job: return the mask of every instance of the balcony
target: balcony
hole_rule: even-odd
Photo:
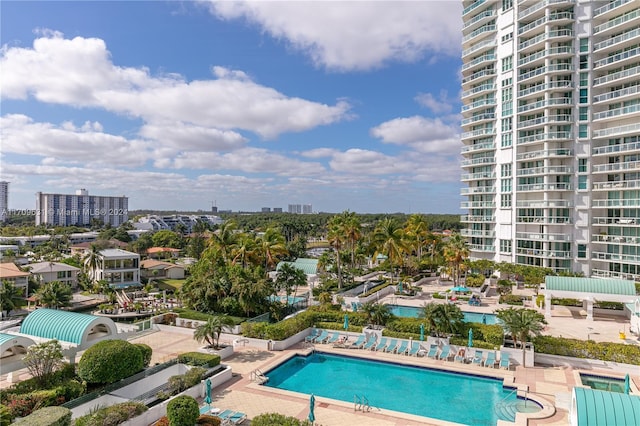
[[[484,245],[470,244],[468,245],[470,250],[476,252],[495,252],[495,246],[493,245]]]
[[[480,186],[476,187],[469,187],[461,188],[460,194],[462,195],[466,195],[489,194],[495,194],[496,190],[494,186]]]
[[[519,145],[531,143],[538,143],[547,140],[573,140],[572,132],[549,132],[547,133],[541,133],[520,137],[517,140],[517,144]]]
[[[592,252],[592,259],[601,260],[630,263],[640,263],[640,255],[619,254],[615,253],[599,252]]]
[[[522,169],[517,170],[516,176],[526,176],[541,175],[545,175],[554,174],[552,175],[568,174],[572,173],[572,168],[568,166],[549,166],[545,167],[538,167]]]
[[[474,59],[471,61],[464,64],[462,68],[462,72],[464,72],[472,69],[482,64],[489,62],[495,62],[496,58],[496,54],[490,53],[492,54],[486,54]]]
[[[619,190],[636,189],[640,188],[640,180],[627,180],[623,181],[619,181],[609,182],[611,181],[603,182],[598,182],[593,184],[593,190],[602,190],[606,191]]]
[[[461,122],[461,126],[465,126],[473,124],[477,124],[481,122],[483,122],[495,120],[497,114],[493,113],[484,113],[482,114],[478,114],[468,118],[462,120]]]
[[[566,105],[573,106],[574,102],[571,98],[551,98],[553,99],[544,100],[519,106],[517,110],[519,114],[520,113],[559,105],[563,106]]]
[[[629,5],[634,8],[634,3],[636,3],[636,0],[618,0],[606,4],[594,10],[593,15],[594,18],[602,16],[600,15],[605,15],[609,13],[619,13],[618,8],[622,8],[622,6]]]
[[[518,62],[518,66],[523,66],[528,64],[532,64],[538,61],[542,62],[545,58],[552,56],[569,56],[574,55],[575,51],[573,47],[567,46],[558,46],[548,49],[539,51],[534,53],[527,56],[522,57]]]
[[[636,123],[634,124],[597,130],[593,131],[592,136],[593,139],[605,138],[609,138],[613,136],[620,136],[640,131],[640,123]]]
[[[527,128],[525,127],[540,126],[549,123],[572,123],[574,118],[570,115],[552,115],[554,116],[539,117],[534,119],[518,122],[517,128],[520,129]]]
[[[494,209],[495,207],[495,202],[493,201],[468,201],[464,202],[463,200],[460,205],[461,210],[462,209],[481,208]]]
[[[621,84],[626,81],[633,80],[637,80],[640,75],[640,65],[635,67],[605,75],[594,79],[594,88],[608,83],[617,84]]]
[[[574,71],[575,67],[571,64],[561,63],[563,64],[555,64],[548,66],[539,67],[529,71],[522,73],[518,75],[518,83],[523,81],[541,75],[543,78],[545,74],[557,73],[558,72],[569,73]]]
[[[593,268],[591,272],[591,277],[603,278],[607,278],[622,279],[634,281],[640,281],[640,274],[635,274],[622,272],[618,272],[599,269]]]
[[[560,149],[546,150],[542,150],[523,153],[517,155],[516,158],[517,161],[527,160],[539,158],[556,157],[564,157],[573,155],[573,151],[569,149],[562,148]]]
[[[601,200],[592,200],[592,207],[595,208],[601,207],[610,208],[636,207],[640,207],[640,199],[603,199]]]
[[[520,200],[516,202],[516,207],[519,208],[568,208],[573,207],[573,202],[569,200],[557,199],[555,200]]]
[[[468,41],[469,42],[478,36],[484,34],[488,33],[495,32],[497,28],[495,24],[488,24],[490,25],[485,25],[476,29],[470,33],[464,36],[462,41],[463,45],[463,46],[469,44]]]
[[[483,230],[478,230],[470,229],[466,228],[468,229],[461,229],[460,232],[462,236],[469,237],[495,238],[495,231]]]
[[[555,224],[568,224],[572,223],[571,218],[567,217],[559,217],[555,216],[551,217],[541,216],[516,216],[516,222],[521,223],[550,224],[548,225]]]
[[[573,81],[560,80],[562,81],[554,81],[549,83],[543,84],[538,84],[529,88],[518,91],[518,98],[523,98],[538,94],[540,92],[548,90],[566,90],[574,87]]]
[[[636,28],[631,30],[612,38],[610,38],[595,44],[594,47],[594,52],[603,51],[609,48],[614,48],[619,49],[624,47],[624,43],[628,41],[630,44],[637,43],[637,39],[640,34],[640,28]]]
[[[463,26],[463,32],[469,31],[473,31],[477,27],[483,24],[488,22],[494,18],[495,18],[497,14],[495,9],[487,9],[482,12],[478,14],[471,19],[465,22]]]
[[[634,218],[626,217],[595,217],[591,220],[593,225],[616,225],[616,227],[619,225],[625,226],[628,225],[634,225],[640,222]]]
[[[480,223],[493,222],[495,221],[493,217],[494,216],[488,216],[468,215],[462,215],[460,218],[461,222],[474,223]]]
[[[640,111],[640,104],[632,105],[614,109],[600,112],[594,114],[593,117],[594,121],[604,121],[610,119],[621,117],[631,117],[637,115]]]
[[[517,248],[516,251],[517,254],[530,256],[537,257],[543,257],[570,258],[571,256],[571,251],[564,251],[544,250],[525,248]]]
[[[461,112],[465,113],[481,107],[492,106],[496,106],[497,104],[496,100],[493,98],[489,98],[491,99],[483,99],[464,106],[462,107]]]
[[[486,0],[477,0],[469,6],[463,10],[462,16],[464,16],[468,14],[472,11],[486,2]]]
[[[593,100],[595,104],[607,101],[613,100],[617,100],[621,99],[640,93],[640,82],[638,84],[614,91],[605,93],[595,96]]]
[[[602,69],[608,67],[620,67],[626,64],[634,61],[640,59],[640,47],[635,47],[635,48],[627,50],[617,54],[609,56],[605,58],[595,61],[594,65],[594,69],[597,70]]]
[[[571,241],[572,239],[570,235],[566,234],[542,233],[518,232],[516,232],[516,239],[523,240],[535,240],[546,241],[555,242],[553,241],[562,242]]]
[[[551,183],[547,184],[539,183],[533,184],[517,185],[517,191],[519,192],[554,191],[569,191],[573,189],[572,185],[568,183]]]
[[[466,145],[462,147],[461,152],[462,154],[476,152],[484,151],[495,150],[495,143],[493,142],[487,143],[489,142],[485,143],[482,143],[470,145]]]
[[[494,38],[478,43],[467,49],[462,52],[462,58],[465,58],[473,54],[478,54],[482,52],[487,51],[494,48],[498,44]]]
[[[528,17],[533,18],[539,15],[544,15],[544,8],[548,6],[559,4],[566,6],[570,5],[575,4],[575,0],[543,0],[526,9],[525,9],[518,13],[518,21]]]
[[[617,27],[621,27],[631,21],[634,20],[640,16],[640,9],[635,9],[620,16],[612,20],[610,20],[593,28],[593,35],[604,33]]]
[[[462,100],[470,96],[477,95],[483,92],[490,91],[495,91],[496,89],[496,84],[494,83],[486,83],[463,92],[461,96]]]
[[[462,133],[461,138],[462,140],[467,139],[485,136],[489,136],[494,135],[496,134],[496,130],[492,128],[487,128],[489,129],[480,129]]]
[[[468,84],[474,82],[479,83],[481,78],[488,78],[496,75],[496,70],[494,69],[483,69],[465,78],[463,78],[462,83],[463,85]]]
[[[462,174],[461,176],[461,180],[464,181],[478,180],[491,179],[495,179],[495,173],[493,172],[480,172],[478,173],[472,173]]]
[[[593,148],[592,153],[594,155],[608,155],[612,153],[619,153],[640,150],[640,142],[633,142],[631,143],[625,143],[613,145],[608,145],[600,147]]]
[[[602,235],[592,235],[591,241],[596,243],[619,244],[637,245],[640,244],[640,237],[626,236]]]
[[[594,165],[592,167],[593,173],[607,173],[625,171],[640,171],[640,161],[628,161],[626,162],[614,163]]]
[[[474,158],[472,159],[464,160],[461,162],[461,166],[464,167],[469,167],[495,164],[496,161],[494,155],[489,157]]]

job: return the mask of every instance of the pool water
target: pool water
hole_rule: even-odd
[[[315,352],[308,356],[297,355],[266,373],[268,379],[265,386],[319,396],[354,403],[354,396],[367,398],[371,407],[380,408],[470,425],[495,425],[499,419],[494,406],[501,402],[516,402],[517,398],[512,388],[505,388],[501,379],[452,373],[428,368],[407,366],[385,362]]]
[[[279,296],[271,295],[270,298],[271,301],[277,301],[291,305],[300,302],[306,301],[308,299],[305,297],[295,296]]]
[[[391,313],[398,317],[403,317],[416,318],[420,317],[423,310],[421,307],[415,307],[395,305],[389,305]],[[498,321],[495,314],[486,313],[486,314],[474,312],[467,312],[463,311],[464,317],[464,322],[470,322],[483,323],[483,315],[486,319],[486,324],[490,324],[489,325],[498,323]]]
[[[596,376],[585,374],[580,374],[582,384],[588,386],[593,389],[614,392],[620,393],[624,393],[624,379],[600,376]]]

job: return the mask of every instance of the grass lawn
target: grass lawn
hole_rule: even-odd
[[[160,280],[156,280],[158,288],[161,290],[174,291],[179,290],[185,282],[187,280],[183,279],[158,279]]]

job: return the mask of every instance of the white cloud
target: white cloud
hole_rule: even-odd
[[[426,153],[436,153],[445,155],[459,153],[460,148],[459,135],[457,132],[457,126],[450,125],[445,123],[438,118],[434,119],[418,116],[414,116],[406,118],[398,118],[383,123],[371,129],[371,135],[382,140],[385,143],[408,146],[418,151]]]
[[[227,151],[243,147],[247,143],[247,139],[238,133],[233,131],[224,131],[212,128],[197,126],[182,122],[166,122],[143,125],[138,133],[145,138],[156,140],[161,148],[174,148],[166,152],[190,151],[192,150],[201,151]]]
[[[426,58],[432,61],[435,55],[442,54],[458,56],[460,51],[462,1],[350,1],[346,2],[330,1],[217,1],[205,2],[213,14],[221,19],[244,19],[259,26],[273,37],[286,40],[293,48],[308,54],[316,65],[337,70],[365,70],[381,66],[390,61],[411,62]]]
[[[77,37],[65,40],[58,32],[48,38],[39,38],[34,41],[33,48],[9,47],[5,45],[0,52],[0,67],[2,71],[2,97],[10,99],[26,99],[31,96],[43,102],[81,107],[95,107],[140,118],[149,123],[176,121],[223,130],[241,129],[251,131],[265,138],[274,138],[284,132],[300,132],[349,118],[350,105],[342,100],[330,105],[287,96],[272,88],[256,84],[244,72],[217,66],[212,70],[216,79],[188,81],[174,74],[152,76],[146,68],[121,67],[114,65],[105,43],[102,39]]]
[[[333,158],[330,162],[331,168],[335,171],[347,173],[352,176],[361,174],[370,175],[377,175],[403,173],[407,173],[412,168],[413,164],[399,159],[399,158],[386,155],[382,153],[369,150],[357,149],[353,148],[341,153],[335,154]]]
[[[337,149],[331,148],[317,148],[306,151],[301,152],[300,155],[307,158],[326,158],[331,157],[339,152]]]
[[[432,93],[421,93],[416,96],[415,99],[419,104],[428,108],[434,113],[439,115],[441,114],[450,113],[453,109],[453,104],[454,100],[448,98],[447,92],[443,90],[440,94],[438,98],[434,97]]]

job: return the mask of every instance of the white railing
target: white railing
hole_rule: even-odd
[[[557,105],[573,105],[573,102],[571,98],[551,98],[551,99],[540,101],[533,103],[526,104],[518,107],[518,112],[520,113],[539,108]]]
[[[481,34],[487,32],[492,32],[496,31],[497,26],[493,24],[491,25],[485,25],[475,30],[464,37],[463,38],[463,43],[468,41]]]
[[[640,54],[640,47],[635,47],[635,48],[628,50],[622,52],[614,55],[612,55],[597,61],[595,61],[594,66],[595,69],[620,61],[636,56]]]
[[[628,3],[632,1],[638,1],[636,0],[618,0],[606,4],[594,10],[593,15],[593,17],[596,17],[608,11]]]
[[[496,114],[494,113],[485,113],[481,114],[478,114],[466,119],[461,120],[461,125],[463,126],[467,125],[481,121],[488,120],[492,120],[496,118]]]
[[[595,148],[591,151],[593,155],[609,154],[611,153],[632,151],[640,149],[640,142],[635,142],[633,143],[626,143],[614,145],[609,145]]]
[[[461,139],[465,139],[482,136],[489,135],[495,135],[496,131],[496,130],[491,128],[489,129],[480,129],[468,132],[466,132],[461,135]]]
[[[599,112],[594,114],[594,120],[615,117],[627,114],[631,114],[640,111],[640,104],[635,104],[637,105],[632,105],[616,109]]]
[[[546,167],[540,167],[521,169],[517,170],[516,176],[528,176],[532,175],[555,174],[563,174],[572,173],[572,168],[569,166],[550,166]]]
[[[603,200],[592,200],[592,207],[640,207],[640,199],[605,199]]]
[[[496,70],[494,69],[483,69],[483,70],[476,72],[462,80],[462,84],[466,84],[471,82],[479,78],[487,76],[487,77],[491,76],[496,75]]]
[[[542,150],[523,153],[517,155],[515,160],[522,160],[539,158],[543,157],[560,156],[569,156],[573,155],[573,151],[569,149],[555,149],[553,150]]]
[[[521,19],[547,6],[558,3],[574,4],[576,0],[544,0],[522,11],[518,15],[518,19]]]
[[[628,77],[633,77],[640,74],[640,65],[635,67],[631,68],[621,71],[616,72],[594,79],[594,86],[596,86]]]
[[[486,0],[478,0],[466,8],[464,9],[462,14],[463,16],[467,14],[476,8],[480,6],[486,2]]]
[[[622,190],[627,189],[633,189],[640,188],[640,180],[628,180],[630,181],[607,182],[598,182],[593,184],[593,190],[607,190],[618,189]]]
[[[593,172],[602,172],[621,171],[636,170],[640,170],[640,161],[629,161],[625,162],[617,163],[594,165],[593,168]]]
[[[463,29],[464,30],[472,26],[479,21],[480,21],[487,18],[495,17],[496,15],[496,10],[494,9],[488,9],[480,13],[470,20],[468,21],[464,24]]]
[[[462,112],[464,112],[483,106],[494,106],[497,104],[496,99],[492,98],[488,99],[484,99],[480,101],[473,102],[472,104],[464,105],[462,108]]]
[[[633,86],[628,87],[614,91],[594,96],[594,102],[600,102],[635,94],[640,92],[640,83],[638,83]]]
[[[463,72],[476,66],[484,62],[489,61],[495,61],[496,59],[496,55],[492,53],[490,54],[486,54],[477,58],[476,58],[469,62],[463,65],[462,70]]]
[[[593,131],[593,138],[602,138],[611,136],[615,135],[619,135],[633,132],[640,131],[640,122],[635,124],[604,129],[598,130]]]
[[[594,52],[621,42],[625,41],[629,39],[638,37],[640,34],[640,28],[637,28],[622,34],[616,37],[605,40],[594,45]]]
[[[481,186],[477,187],[465,187],[461,188],[461,192],[460,190],[461,195],[478,194],[482,194],[495,193],[496,191],[495,187],[491,186]]]
[[[639,16],[640,16],[640,9],[636,9],[625,14],[615,19],[606,22],[600,25],[596,26],[593,30],[594,35],[600,32],[604,31],[608,29],[624,23]]]

